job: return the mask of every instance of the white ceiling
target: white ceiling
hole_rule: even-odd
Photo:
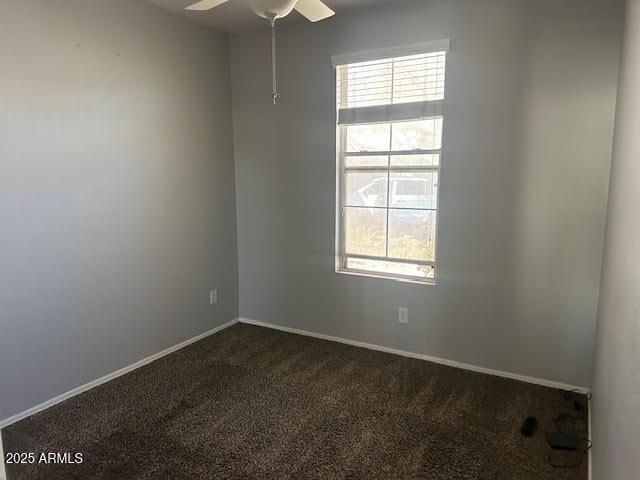
[[[266,20],[256,16],[251,10],[248,4],[248,0],[231,0],[207,12],[193,12],[184,10],[185,7],[195,2],[197,0],[146,0],[151,3],[170,11],[184,15],[190,19],[227,33],[234,34],[255,28],[268,27]],[[338,14],[345,11],[383,3],[397,2],[399,0],[322,0]],[[304,19],[301,15],[294,11],[282,21],[288,22]]]

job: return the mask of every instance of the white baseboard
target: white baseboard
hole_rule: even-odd
[[[239,318],[226,323],[132,364],[74,389],[6,419],[0,421],[0,430],[10,425],[68,399],[150,363],[200,340],[227,328],[239,322],[278,330],[290,333],[312,337],[388,353],[419,359],[448,366],[525,382],[565,390],[577,390],[583,393],[589,393],[589,388],[574,386],[558,382],[467,364],[451,360],[396,349],[358,341],[341,338],[253,320],[245,318]],[[0,480],[6,480],[2,476],[4,472],[4,455],[0,464]],[[591,410],[589,410],[589,432],[591,432]],[[591,473],[591,452],[589,452],[589,470]],[[2,444],[0,435],[0,453],[2,453]]]
[[[74,389],[6,419],[0,421],[0,430],[8,426],[34,414],[42,411],[61,402],[109,381],[132,371],[183,348],[189,345],[227,328],[237,323],[240,319],[235,319],[208,331],[147,357],[132,364]],[[0,480],[4,479],[0,475]]]
[[[396,349],[358,341],[307,331],[297,329],[244,318],[238,320],[243,323],[282,331],[336,342],[369,349],[403,356],[427,361],[448,366],[472,371],[485,374],[507,378],[533,384],[565,390],[576,390],[585,394],[589,392],[589,388],[575,386],[549,380],[532,377],[524,375],[491,369],[450,360]]]

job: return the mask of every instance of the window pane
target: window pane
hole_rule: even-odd
[[[437,205],[437,192],[438,172],[418,172],[396,173],[394,172],[391,177],[391,183],[390,188],[391,198],[390,207],[402,208],[435,209]]]
[[[374,272],[384,274],[398,275],[422,278],[435,278],[435,269],[430,266],[423,266],[413,264],[354,258],[347,258],[347,269],[363,271],[364,272]]]
[[[446,52],[428,53],[342,65],[337,68],[337,102],[345,124],[339,126],[341,156],[340,201],[343,216],[340,220],[340,254],[346,256],[342,265],[351,270],[383,275],[420,279],[435,278],[435,269],[430,266],[419,266],[415,262],[435,262],[436,211],[438,207],[439,167],[441,159],[443,121],[440,103],[423,104],[423,112],[414,117],[374,116],[388,108],[390,114],[412,110],[392,107],[401,104],[444,100]],[[394,118],[407,118],[401,121],[364,124],[348,124],[365,118],[373,119]],[[370,259],[355,259],[354,255],[370,256]],[[372,106],[385,106],[380,108],[367,109]],[[420,151],[433,151],[427,155]]]
[[[380,172],[364,172],[350,171],[346,173],[345,187],[346,195],[346,205],[367,207],[372,206],[383,207],[387,207],[388,181],[388,175],[386,171]]]
[[[442,117],[434,117],[425,120],[394,123],[392,129],[392,150],[412,150],[416,149],[433,150],[437,150],[441,148],[442,129]]]
[[[391,156],[390,162],[392,166],[439,166],[440,156],[439,154],[431,154],[429,155],[395,155]]]
[[[386,221],[387,209],[353,208],[347,207],[345,210],[345,249],[346,253],[374,256],[385,256]]]
[[[345,156],[345,167],[349,168],[358,167],[387,167],[388,163],[388,156]]]
[[[389,249],[388,256],[394,258],[411,260],[434,261],[435,255],[436,212],[432,211],[410,210],[389,210]]]
[[[369,124],[367,125],[351,125],[346,127],[346,152],[375,151],[388,151],[390,147],[390,124]]]

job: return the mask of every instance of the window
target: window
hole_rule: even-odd
[[[337,255],[337,271],[432,283],[436,277],[436,246],[438,195],[443,130],[445,71],[448,40],[385,50],[333,57],[337,76],[338,144]]]

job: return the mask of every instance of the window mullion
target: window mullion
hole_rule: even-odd
[[[419,172],[438,172],[440,166],[434,165],[417,166],[405,165],[400,165],[387,168],[383,166],[371,166],[373,167],[363,166],[345,167],[344,170],[346,172],[387,172],[387,170],[394,172],[404,173]]]
[[[389,155],[400,156],[423,155],[437,155],[441,154],[441,149],[415,149],[413,150],[399,150],[395,151],[391,150],[385,151],[365,151],[353,152],[347,151],[343,152],[343,155],[348,157],[371,156],[378,156]]]
[[[385,256],[389,256],[389,223],[390,215],[389,211],[390,203],[391,188],[390,167],[390,160],[391,156],[389,154],[387,157],[387,185],[386,208],[386,213],[385,236]],[[393,124],[390,124],[389,133],[389,148],[392,149],[393,128]]]

